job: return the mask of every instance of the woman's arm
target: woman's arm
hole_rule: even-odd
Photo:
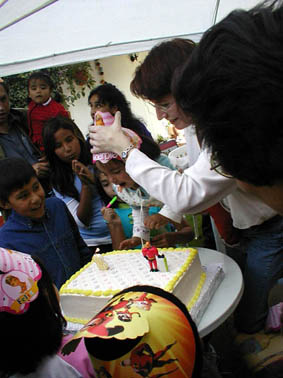
[[[201,212],[205,210],[218,202],[236,189],[236,180],[226,178],[211,170],[210,157],[207,151],[203,151],[194,165],[185,170],[183,174],[160,165],[149,158],[136,148],[135,148],[130,150],[126,162],[126,172],[130,175],[132,179],[148,192],[152,196],[171,208],[175,212],[193,214]],[[90,143],[93,145],[92,152],[111,151],[121,155],[124,150],[130,145],[130,139],[121,131],[120,112],[116,112],[114,124],[103,129],[98,126],[90,126]]]
[[[149,194],[169,207],[173,212],[184,214],[184,213],[193,214],[200,213],[218,202],[236,189],[236,180],[225,178],[212,170],[207,152],[203,151],[200,155],[197,161],[192,167],[185,169],[183,174],[160,165],[149,158],[139,150],[133,149],[129,157],[126,162],[126,172],[130,175],[133,180],[146,190]],[[161,214],[170,218],[167,213]]]

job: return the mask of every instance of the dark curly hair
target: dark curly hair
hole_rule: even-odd
[[[93,95],[97,95],[100,103],[104,105],[108,105],[111,107],[116,107],[121,113],[121,122],[124,127],[132,129],[140,135],[145,135],[144,126],[140,120],[132,113],[130,105],[125,96],[117,87],[110,83],[106,83],[95,88],[91,91],[88,97],[88,103]],[[150,136],[148,131],[147,136]]]
[[[52,91],[54,88],[54,84],[51,78],[48,73],[43,70],[39,70],[41,71],[36,71],[31,74],[28,79],[28,83],[27,84],[29,88],[29,86],[31,81],[39,79],[45,82],[50,88]]]
[[[36,71],[31,74],[28,79],[27,85],[28,89],[32,80],[41,80],[47,84],[51,91],[53,91],[53,99],[58,102],[62,102],[62,95],[57,91],[56,90],[54,83],[48,72],[45,70],[39,70],[41,71]],[[28,101],[29,103],[30,99],[28,96]]]
[[[282,161],[283,141],[283,10],[282,1],[268,1],[257,6],[248,11],[236,10],[206,32],[193,52],[190,60],[180,69],[175,74],[172,84],[172,91],[178,104],[185,113],[192,115],[198,131],[225,172],[242,181],[258,186],[271,185],[283,179]]]

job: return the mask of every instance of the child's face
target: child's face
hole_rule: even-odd
[[[79,159],[81,152],[81,148],[79,140],[74,134],[72,130],[60,128],[54,135],[55,143],[55,149],[54,151],[58,158],[64,162],[67,163],[71,164],[73,159],[74,160],[79,160]]]
[[[42,104],[46,102],[50,97],[51,95],[51,91],[50,87],[44,80],[38,79],[32,79],[29,84],[28,93],[30,98],[37,104]]]
[[[29,182],[21,188],[14,191],[9,195],[8,202],[2,206],[6,209],[13,209],[17,213],[22,216],[35,220],[39,220],[44,216],[45,212],[45,194],[43,189],[41,185],[36,177],[32,177]]]
[[[91,109],[90,114],[91,114],[91,118],[94,119],[94,116],[97,111],[104,112],[108,112],[114,115],[118,109],[116,106],[112,107],[109,106],[109,104],[102,104],[99,100],[99,99],[98,95],[94,94],[89,100],[89,104]]]
[[[100,183],[108,197],[113,198],[111,197],[115,196],[115,191],[114,193],[113,187],[108,178],[104,173],[100,172],[99,173],[98,175]]]
[[[104,164],[100,162],[96,162],[98,168],[100,172],[104,173],[104,174],[109,181],[111,183],[119,186],[121,189],[126,188],[136,189],[138,188],[138,184],[136,184],[126,172],[124,163],[119,161],[119,160],[114,159],[109,161],[109,162]]]

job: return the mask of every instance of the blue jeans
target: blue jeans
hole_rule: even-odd
[[[237,261],[242,270],[244,279],[244,294],[235,312],[235,324],[238,330],[247,333],[253,333],[258,331],[264,327],[268,311],[268,298],[269,292],[279,278],[283,276],[283,217],[278,215],[258,226],[254,226],[245,230],[241,230],[241,236],[240,251],[229,249],[228,254]]]

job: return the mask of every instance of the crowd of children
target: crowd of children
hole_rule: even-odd
[[[61,313],[57,290],[73,274],[90,261],[95,250],[107,252],[115,248],[124,249],[148,246],[150,240],[155,247],[172,246],[189,242],[193,237],[193,231],[181,215],[208,211],[214,218],[220,234],[230,245],[227,251],[239,264],[243,272],[245,287],[244,294],[235,313],[235,325],[241,331],[252,333],[264,328],[268,310],[267,300],[270,289],[283,274],[282,243],[283,224],[282,217],[282,168],[278,169],[282,153],[282,131],[278,125],[283,119],[280,92],[276,94],[274,87],[282,82],[282,57],[279,33],[282,29],[283,7],[276,1],[271,4],[265,4],[248,11],[234,12],[206,33],[197,47],[192,41],[177,39],[162,43],[151,50],[142,64],[137,69],[130,88],[135,95],[151,102],[159,119],[166,118],[179,130],[184,130],[188,146],[193,143],[198,153],[193,156],[189,153],[191,166],[181,173],[173,169],[167,157],[160,154],[160,149],[143,123],[134,116],[123,94],[112,84],[101,85],[91,91],[88,99],[93,120],[87,142],[62,105],[52,99],[53,82],[44,72],[33,73],[28,81],[29,106],[26,119],[24,114],[9,109],[9,90],[5,83],[0,83],[0,208],[7,214],[4,225],[0,229],[0,316],[5,344],[1,357],[0,377],[100,377],[100,370],[95,372],[83,345],[68,358],[65,353],[58,355],[62,345],[70,339],[62,337],[66,323]],[[202,377],[201,366],[202,353],[195,327],[186,311],[182,309],[187,320],[186,331],[193,335],[191,342],[196,347],[188,376],[185,371],[183,377]],[[234,59],[232,68],[230,58],[225,60],[224,49],[229,57],[240,52],[248,39],[250,47],[249,60]],[[258,107],[252,95],[260,93],[256,72],[262,73],[263,82],[271,91],[259,97]],[[95,114],[113,117],[113,125],[106,127],[95,126]],[[255,157],[262,145],[265,150],[264,175],[262,179],[261,166]],[[218,72],[217,65],[225,66],[226,81],[235,80],[235,86],[223,86],[224,71]],[[229,41],[237,29],[241,36],[233,40],[233,49]],[[262,36],[261,50],[253,39],[258,35]],[[108,158],[92,160],[92,152],[96,156],[107,154]],[[274,134],[271,138],[265,124],[269,121]],[[118,197],[112,208],[107,205],[114,195]],[[137,139],[130,139],[128,129],[135,133]],[[208,83],[214,83],[214,92],[210,93]],[[276,59],[269,54],[272,43]],[[266,59],[261,62],[262,51],[268,53]],[[172,348],[174,343],[166,346],[163,353]],[[217,49],[222,49],[221,64]],[[242,75],[246,75],[247,80],[238,82]],[[236,103],[240,95],[245,103]],[[265,68],[273,62],[272,70]],[[129,358],[127,366],[133,366]],[[30,347],[23,345],[28,340]],[[258,109],[258,117],[253,109]],[[217,377],[217,372],[209,375]]]

